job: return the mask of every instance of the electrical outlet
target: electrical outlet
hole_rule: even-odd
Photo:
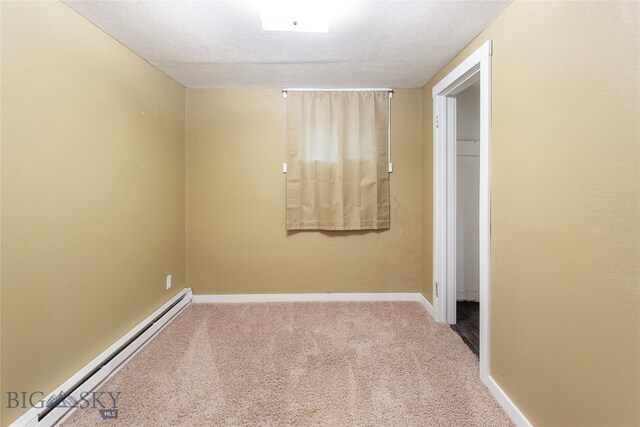
[[[166,278],[166,288],[167,290],[171,288],[172,284],[172,276],[170,275],[169,274]]]

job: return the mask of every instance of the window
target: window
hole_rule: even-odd
[[[287,98],[287,148],[288,152],[287,191],[287,230],[351,230],[388,229],[390,225],[388,156],[389,96],[387,91],[289,91]]]

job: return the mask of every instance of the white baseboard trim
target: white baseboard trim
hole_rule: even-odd
[[[497,401],[517,427],[532,427],[532,424],[524,415],[508,396],[491,376],[487,375],[488,376],[481,376],[482,381]]]
[[[425,298],[419,293],[314,293],[301,293],[299,294],[244,294],[222,295],[193,295],[193,303],[256,303],[279,302],[372,302],[397,301],[414,301],[421,302],[420,298]]]
[[[435,318],[434,308],[424,296],[420,293],[331,293],[313,294],[308,293],[304,294],[239,294],[217,295],[192,295],[192,303],[256,303],[279,302],[330,302],[334,301],[355,302],[414,301],[419,302],[432,317]]]
[[[489,390],[499,404],[515,424],[519,427],[532,427],[532,424],[524,415],[492,377],[488,375],[481,375],[481,380]],[[421,293],[420,296],[419,301],[430,315],[435,319],[435,314],[433,306],[429,302]]]
[[[435,314],[434,309],[431,303],[421,294],[419,294],[420,296],[419,301],[425,309],[431,316],[435,321]]]
[[[101,368],[68,396],[80,401],[81,394],[90,392],[109,378],[114,373],[164,327],[183,309],[191,302],[192,293],[190,288],[185,288],[160,307],[126,334],[48,395],[40,401],[45,402],[61,393],[70,389],[94,370],[99,367]],[[67,407],[57,407],[50,412],[38,423],[38,415],[44,411],[43,406],[30,409],[10,425],[14,427],[31,426],[47,427],[55,424],[75,409]],[[143,330],[161,314],[181,298],[183,299],[155,322],[123,350],[105,364],[105,363],[117,350]]]

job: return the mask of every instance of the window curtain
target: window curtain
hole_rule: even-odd
[[[287,190],[287,216],[286,221],[288,230],[365,230],[386,229],[390,228],[389,185],[387,142],[389,97],[386,91],[290,91],[287,96],[287,149],[288,153]]]

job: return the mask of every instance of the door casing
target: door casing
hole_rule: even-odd
[[[488,40],[438,83],[432,89],[434,118],[433,137],[433,168],[434,172],[433,189],[433,237],[433,304],[436,320],[451,324],[456,323],[456,145],[456,101],[454,96],[476,82],[480,80],[480,133],[479,226],[479,279],[480,313],[480,377],[485,382],[489,380],[490,352],[490,155],[491,131],[491,67],[492,41]]]

